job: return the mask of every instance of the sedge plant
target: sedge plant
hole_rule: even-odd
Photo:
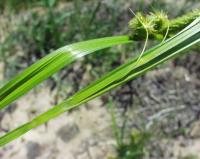
[[[95,52],[95,51],[121,44],[130,44],[141,39],[145,39],[146,31],[147,29],[149,38],[159,39],[163,39],[168,31],[167,39],[159,44],[144,52],[138,57],[134,58],[105,75],[99,79],[93,82],[88,86],[82,89],[69,98],[28,122],[0,137],[0,147],[16,139],[27,132],[40,125],[58,116],[91,100],[123,84],[140,76],[166,61],[175,57],[183,55],[183,53],[187,53],[186,50],[196,44],[200,41],[200,24],[199,11],[195,11],[184,16],[171,21],[168,21],[167,17],[157,13],[145,16],[140,13],[136,15],[138,17],[131,20],[129,24],[131,31],[129,35],[116,36],[90,40],[65,46],[49,54],[22,72],[0,89],[0,108],[2,109],[29,91],[37,85],[58,71],[62,68],[67,66],[82,57]]]

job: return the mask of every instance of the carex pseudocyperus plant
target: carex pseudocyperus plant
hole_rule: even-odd
[[[196,10],[181,17],[171,20],[170,21],[163,12],[156,12],[145,16],[141,13],[135,14],[135,18],[132,19],[129,24],[130,31],[129,35],[116,36],[90,40],[68,45],[54,51],[30,66],[0,89],[0,108],[2,109],[26,93],[40,83],[64,67],[65,67],[82,57],[95,52],[99,50],[121,44],[130,44],[139,40],[144,40],[153,39],[162,40],[162,42],[146,51],[143,50],[139,57],[137,57],[120,66],[92,83],[61,103],[53,107],[46,112],[36,117],[32,120],[0,137],[0,145],[2,146],[21,136],[30,130],[71,109],[79,106],[107,92],[112,89],[138,77],[160,64],[168,60],[186,53],[186,50],[200,41],[200,11]]]

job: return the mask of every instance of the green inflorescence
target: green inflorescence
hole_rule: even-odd
[[[136,41],[145,40],[146,30],[148,30],[150,40],[151,39],[153,39],[162,40],[165,36],[167,32],[167,37],[171,37],[173,35],[177,33],[184,28],[194,20],[198,17],[200,16],[200,10],[195,10],[182,16],[171,20],[168,18],[167,14],[162,11],[158,11],[152,12],[149,14],[145,15],[141,13],[140,12],[136,13],[136,17],[135,17],[129,22],[130,34],[130,38]],[[145,26],[147,28],[144,28],[144,24]]]

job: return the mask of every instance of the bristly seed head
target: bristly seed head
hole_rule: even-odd
[[[177,33],[188,25],[193,21],[200,16],[200,9],[196,9],[198,10],[194,10],[180,17],[173,19],[169,20],[167,15],[162,11],[156,11],[152,12],[145,16],[141,13],[133,14],[136,16],[129,22],[130,34],[130,38],[133,40],[138,41],[146,39],[145,38],[146,32],[147,30],[149,34],[149,38],[154,39],[160,40],[164,40],[168,37],[170,37],[175,34]]]
[[[138,12],[134,18],[129,22],[129,27],[131,31],[131,38],[133,38],[135,40],[140,40],[145,39],[146,31],[147,30],[149,34],[150,37],[162,38],[157,36],[161,36],[163,37],[162,33],[166,32],[166,26],[170,24],[168,24],[169,21],[167,16],[164,12],[154,11],[156,12],[151,12],[151,13],[145,16],[142,13]]]

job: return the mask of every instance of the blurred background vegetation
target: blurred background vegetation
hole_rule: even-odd
[[[170,18],[177,17],[194,9],[200,7],[199,0],[181,0],[179,1],[167,0],[92,0],[2,0],[0,2],[0,62],[3,63],[3,82],[1,81],[1,85],[31,64],[58,48],[71,43],[90,39],[116,35],[128,34],[128,22],[133,16],[128,9],[130,8],[135,12],[139,11],[144,13],[148,13],[157,10],[161,10],[167,13]],[[198,110],[200,101],[199,96],[195,91],[199,92],[199,80],[200,74],[199,55],[197,56],[199,49],[195,49],[193,54],[175,60],[171,63],[164,66],[170,69],[179,68],[175,71],[178,75],[174,77],[161,66],[152,74],[145,76],[133,82],[130,82],[118,89],[109,93],[109,96],[102,97],[102,102],[107,103],[111,98],[111,103],[115,104],[117,110],[114,111],[120,112],[120,118],[130,118],[127,114],[129,107],[149,109],[148,113],[153,114],[169,106],[179,105],[194,106],[193,111],[194,118],[184,124],[184,119],[191,115],[191,112],[177,119],[176,115],[173,115],[173,111],[168,111],[172,120],[168,120],[166,128],[157,126],[157,129],[161,128],[163,131],[159,132],[160,136],[176,137],[178,135],[186,135],[188,123],[195,121],[199,118]],[[57,92],[54,99],[55,103],[67,97],[114,68],[140,53],[143,46],[143,42],[137,42],[127,46],[118,46],[89,56],[56,74],[42,86],[49,87],[53,91]],[[133,127],[132,122],[124,125],[124,120],[122,120],[122,127],[117,124],[123,136],[124,127],[128,127],[128,135],[130,140],[127,145],[123,143],[119,144],[117,150],[120,159],[128,159],[141,158],[147,154],[144,149],[146,141],[150,141],[149,137],[142,137],[146,132],[141,133],[141,135],[130,133],[130,129]],[[173,88],[174,79],[179,80],[180,67],[190,73],[186,74],[192,77],[196,83],[192,83],[174,94],[172,99],[164,90]],[[137,124],[143,128],[146,119],[145,114],[138,118]],[[187,89],[193,89],[194,95],[189,96],[185,94]],[[148,48],[159,42],[153,41],[149,41]],[[169,127],[170,123],[177,124],[173,128]],[[154,109],[149,108],[155,104],[159,106]],[[155,96],[151,96],[151,91],[155,92]],[[150,134],[155,134],[154,129],[151,130]],[[178,93],[181,98],[175,99]],[[160,153],[156,156],[163,156],[160,149]],[[149,153],[151,157],[157,155]],[[135,153],[129,155],[128,151]],[[163,76],[163,70],[167,72]],[[132,121],[132,118],[125,120]],[[182,76],[186,76],[184,71]],[[182,83],[181,86],[186,84]]]

